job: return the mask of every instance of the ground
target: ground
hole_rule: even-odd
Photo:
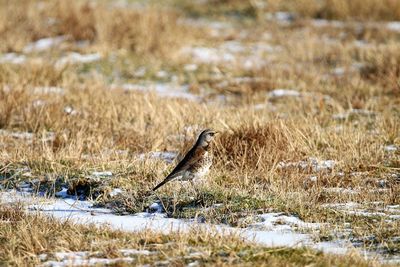
[[[183,1],[179,0],[157,1],[0,1],[0,216],[0,261],[7,265],[107,264],[112,265],[260,265],[375,266],[400,263],[400,5],[397,1],[360,0],[244,1],[229,0]],[[167,175],[204,127],[220,131],[213,148],[214,162],[208,177],[194,188],[188,183],[170,183],[152,195],[148,192]],[[129,221],[129,227],[118,227]]]

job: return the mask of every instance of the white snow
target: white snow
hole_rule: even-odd
[[[113,173],[110,171],[95,171],[91,173],[92,176],[99,177],[109,177],[113,176]]]
[[[262,220],[262,222],[251,224],[250,228],[256,229],[260,229],[279,231],[291,231],[294,227],[304,229],[319,229],[322,225],[318,223],[307,223],[301,220],[297,217],[284,215],[284,213],[267,213],[259,216]]]
[[[264,42],[260,42],[249,44],[238,41],[227,41],[215,47],[191,46],[182,48],[181,55],[186,56],[196,63],[207,64],[224,64],[228,66],[232,65],[241,67],[245,69],[260,68],[266,66],[269,62],[266,56],[272,56],[283,50],[280,46],[273,46]]]
[[[113,214],[111,210],[100,208],[94,208],[92,204],[88,201],[81,201],[69,198],[65,199],[56,199],[36,198],[32,196],[11,191],[12,192],[2,192],[0,200],[3,202],[22,202],[29,203],[28,208],[29,212],[39,212],[63,220],[68,219],[82,224],[91,223],[98,225],[107,225],[114,229],[134,232],[138,231],[149,230],[157,231],[163,233],[182,231],[186,232],[193,228],[198,230],[200,228],[211,231],[216,231],[223,234],[231,234],[236,233],[250,241],[254,241],[269,246],[293,246],[304,245],[313,246],[314,244],[310,235],[297,233],[293,229],[300,228],[318,229],[320,225],[314,224],[306,223],[295,217],[288,216],[281,213],[274,213],[261,215],[262,222],[253,224],[247,228],[242,229],[220,225],[212,225],[201,223],[197,223],[192,220],[184,220],[167,218],[165,214],[144,212],[133,215],[121,216]]]
[[[66,188],[62,188],[62,190],[60,191],[55,193],[55,196],[61,198],[66,198],[70,197],[67,192],[69,190]]]
[[[290,24],[295,18],[295,14],[287,12],[283,12],[281,11],[279,12],[271,13],[267,13],[266,16],[267,19],[275,21],[283,25],[290,25]]]
[[[330,187],[326,188],[323,188],[323,191],[330,193],[343,194],[359,194],[360,192],[360,191],[347,188],[335,187]]]
[[[114,229],[132,232],[151,230],[166,234],[173,232],[188,232],[192,229],[210,231],[214,231],[223,235],[237,234],[246,240],[270,247],[281,246],[292,247],[305,246],[326,252],[333,253],[346,253],[354,248],[350,242],[345,240],[326,242],[318,242],[314,241],[312,235],[297,232],[298,229],[307,229],[313,231],[318,231],[322,224],[304,222],[297,217],[286,215],[283,213],[268,213],[260,215],[262,222],[253,223],[246,228],[236,228],[223,225],[212,225],[204,223],[199,223],[193,220],[187,220],[167,218],[165,214],[144,212],[131,215],[121,216],[113,214],[109,209],[96,208],[88,201],[81,201],[73,199],[56,199],[36,198],[29,194],[12,191],[4,192],[0,195],[0,202],[5,203],[23,202],[28,204],[28,211],[33,212],[39,212],[61,220],[68,220],[83,224],[106,225]],[[118,261],[128,261],[132,258],[105,259],[99,258],[91,258],[85,251],[71,256],[69,253],[58,254],[60,260],[45,262],[46,266],[68,266],[72,265],[71,258],[77,263],[89,265],[92,264],[109,264]],[[120,252],[125,256],[138,255],[148,255],[152,252],[138,252],[135,250],[128,250]],[[355,207],[359,204],[353,203],[348,203],[344,204],[338,204],[347,207]],[[329,206],[333,208],[334,204]]]
[[[215,87],[220,88],[224,88],[230,85],[237,85],[249,83],[256,83],[265,82],[266,80],[265,78],[261,77],[248,77],[244,76],[246,77],[237,77],[229,79],[226,79],[216,84],[215,83]]]
[[[184,65],[183,69],[188,72],[193,72],[197,70],[198,69],[198,65],[196,64],[187,64],[185,65]]]
[[[394,31],[400,32],[400,21],[395,21],[387,23],[387,27],[389,30]]]
[[[185,48],[181,51],[185,54],[190,55],[193,60],[199,63],[209,64],[210,63],[218,63],[223,62],[228,63],[232,63],[235,61],[235,57],[232,53],[228,52],[223,52],[216,48],[206,47],[187,47],[189,48]]]
[[[119,188],[115,188],[108,194],[112,197],[113,197],[123,193],[123,190]]]
[[[72,52],[67,55],[59,59],[56,63],[56,67],[62,67],[66,65],[72,64],[83,63],[89,63],[97,61],[99,61],[102,57],[99,53],[87,54],[82,55],[82,54],[74,52]]]
[[[9,136],[18,139],[29,139],[27,140],[33,139],[34,135],[34,133],[26,132],[22,132],[12,131],[4,130],[0,129],[0,135],[5,136]]]
[[[344,27],[345,23],[342,21],[335,20],[317,19],[313,19],[312,21],[311,19],[311,24],[316,27],[333,27],[340,28]]]
[[[141,78],[145,76],[146,74],[146,68],[144,67],[139,67],[136,71],[135,69],[134,76],[140,78]]]
[[[361,70],[365,67],[365,64],[359,62],[357,63],[353,63],[352,65],[343,67],[338,67],[334,68],[331,72],[332,75],[337,76],[342,76],[346,74],[353,74],[360,71]]]
[[[357,116],[372,117],[376,116],[376,113],[372,111],[361,109],[351,109],[347,111],[346,112],[333,115],[332,118],[338,120],[344,120],[350,117],[351,116]]]
[[[301,96],[300,92],[299,92],[295,90],[289,89],[276,89],[269,92],[268,95],[270,98],[275,99],[285,97],[299,97]]]
[[[348,202],[346,203],[334,203],[324,204],[323,207],[331,208],[337,210],[341,211],[347,214],[368,217],[384,217],[393,220],[400,220],[400,205],[391,205],[383,206],[383,203],[377,202],[365,203],[361,204],[353,202]]]
[[[318,177],[316,176],[310,176],[309,179],[311,182],[317,182],[318,181]]]
[[[327,170],[332,170],[336,164],[336,161],[332,160],[320,160],[316,158],[311,157],[306,160],[297,162],[279,162],[277,166],[279,168],[283,169],[297,167],[295,168],[305,169],[310,168],[315,172],[319,172]]]
[[[337,76],[342,76],[346,73],[346,69],[343,67],[337,67],[332,70],[332,74],[336,75]]]
[[[21,64],[25,62],[26,60],[27,59],[25,55],[21,55],[14,53],[7,53],[0,56],[0,63],[6,63],[17,64]]]
[[[23,132],[4,130],[0,129],[0,136],[12,137],[12,138],[25,140],[28,142],[33,142],[33,139],[36,137],[40,137],[40,139],[37,139],[43,142],[53,141],[55,138],[55,134],[52,132],[44,132],[40,135],[41,134],[36,134],[28,132]]]
[[[168,72],[164,71],[165,70],[161,70],[157,72],[156,75],[157,78],[167,78],[169,76]]]
[[[276,12],[274,15],[275,19],[279,21],[292,21],[294,19],[294,15],[292,13],[286,12]]]
[[[67,39],[66,38],[65,36],[58,36],[56,37],[52,37],[40,39],[34,42],[27,45],[23,48],[23,52],[26,53],[43,51],[47,50],[56,46],[60,44]]]
[[[384,150],[388,152],[394,152],[398,150],[398,147],[397,146],[392,144],[393,145],[388,145],[384,147]]]
[[[161,213],[163,211],[163,207],[162,207],[161,203],[155,202],[156,203],[152,203],[149,207],[150,211],[152,211],[157,213]]]
[[[124,84],[120,86],[115,85],[111,88],[116,88],[120,87],[126,91],[155,92],[157,95],[166,97],[175,98],[181,98],[194,101],[198,101],[200,98],[197,96],[188,92],[190,86],[186,85],[180,85],[169,83],[151,83],[147,84]]]
[[[50,86],[44,86],[42,87],[34,87],[33,89],[33,93],[36,94],[56,94],[63,95],[65,90],[64,89],[60,87]]]
[[[118,258],[111,258],[113,259],[108,258],[90,257],[90,252],[84,251],[80,251],[76,252],[57,252],[53,254],[56,260],[52,260],[42,263],[42,267],[52,267],[85,266],[97,266],[102,265],[102,266],[120,263],[130,263],[134,261],[134,259],[130,257]]]
[[[178,153],[177,152],[169,151],[152,151],[154,152],[144,153],[138,155],[139,159],[144,160],[147,158],[152,159],[160,159],[165,161],[168,163],[172,163],[178,155]]]
[[[71,106],[68,106],[64,107],[64,112],[69,115],[77,115],[79,112],[72,107]]]
[[[86,251],[57,252],[53,253],[54,260],[45,261],[49,258],[49,254],[43,254],[39,255],[40,260],[43,262],[41,266],[61,267],[66,266],[97,266],[101,265],[101,266],[114,264],[121,263],[131,263],[135,260],[131,256],[149,256],[158,253],[147,250],[127,249],[120,249],[117,251],[124,256],[121,258],[101,258],[97,256],[102,255],[97,251],[92,252]]]
[[[188,231],[193,228],[197,229],[202,228],[205,230],[216,231],[224,234],[237,233],[244,238],[267,246],[296,246],[303,245],[314,246],[311,236],[307,234],[296,233],[292,227],[317,229],[320,225],[305,223],[295,217],[286,216],[278,213],[260,215],[264,222],[253,224],[249,228],[241,229],[226,226],[201,224],[188,220],[183,220],[168,218],[163,214],[155,213],[139,213],[134,215],[122,216],[114,215],[110,210],[106,209],[93,208],[89,202],[70,199],[54,201],[30,205],[30,211],[39,211],[52,216],[61,220],[66,219],[73,220],[80,223],[93,223],[97,225],[107,225],[114,229],[129,231],[136,231],[151,230],[163,233],[168,233],[178,231]]]
[[[119,249],[119,252],[123,254],[125,256],[143,255],[147,256],[150,255],[156,254],[156,252],[154,252],[147,250],[128,249]]]

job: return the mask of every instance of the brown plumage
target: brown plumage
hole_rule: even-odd
[[[187,180],[191,181],[196,178],[200,178],[204,176],[208,171],[212,164],[212,156],[210,151],[209,153],[210,145],[214,138],[214,136],[217,132],[207,129],[202,131],[193,147],[191,148],[185,156],[165,179],[154,188],[153,191],[157,190],[158,188],[162,186],[166,183],[172,180]]]

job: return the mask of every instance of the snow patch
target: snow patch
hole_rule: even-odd
[[[198,101],[200,98],[197,96],[188,92],[190,86],[186,85],[179,85],[167,83],[151,83],[147,84],[124,84],[119,87],[127,91],[151,92],[155,92],[157,95],[166,97],[175,98],[181,98],[193,101]],[[117,88],[120,86],[115,85],[111,88]]]
[[[56,63],[56,67],[62,67],[66,65],[82,63],[89,63],[99,61],[102,57],[99,53],[87,54],[82,55],[82,54],[74,52],[72,52],[67,55],[59,59]]]
[[[348,202],[346,203],[329,203],[322,205],[323,207],[330,208],[341,211],[347,214],[359,216],[370,217],[383,217],[387,218],[391,220],[400,220],[400,205],[389,205],[385,206],[383,203],[379,202],[365,203],[361,204],[353,202]]]
[[[234,64],[235,66],[239,66],[245,69],[260,68],[267,65],[268,61],[265,57],[267,55],[269,56],[274,55],[283,49],[279,46],[272,46],[263,42],[247,44],[237,41],[228,41],[216,47],[191,46],[182,48],[181,54],[188,57],[196,63],[207,64]]]
[[[334,20],[318,19],[315,19],[311,20],[311,25],[313,25],[315,27],[329,27],[342,28],[346,25],[345,24],[343,21]]]
[[[347,111],[346,112],[333,115],[332,118],[338,120],[345,120],[353,116],[373,117],[377,116],[376,115],[376,113],[372,111],[361,109],[351,109]]]
[[[283,213],[267,213],[258,216],[262,219],[262,222],[252,224],[249,228],[258,229],[262,229],[278,231],[292,231],[294,226],[296,228],[307,229],[319,229],[322,225],[318,223],[307,223],[294,216],[288,216]]]
[[[65,106],[67,107],[64,107],[64,112],[69,115],[72,115],[73,116],[78,114],[78,110],[77,112],[73,107],[69,106]]]
[[[113,197],[119,195],[123,193],[123,190],[119,188],[114,188],[109,194],[109,196]]]
[[[77,252],[57,252],[53,254],[56,260],[52,260],[42,263],[42,267],[53,267],[76,266],[96,266],[103,265],[101,266],[115,264],[126,262],[124,263],[130,263],[134,261],[134,259],[129,257],[119,258],[113,258],[111,259],[107,258],[91,257],[90,255],[96,253],[92,253],[85,251],[79,251]]]
[[[332,160],[319,160],[319,159],[311,157],[304,161],[294,162],[279,162],[277,166],[279,169],[294,168],[292,167],[303,169],[311,168],[313,172],[319,172],[327,170],[332,170],[336,164],[336,161]]]
[[[197,70],[198,69],[198,65],[196,64],[187,64],[185,65],[184,65],[183,69],[188,72],[193,72]]]
[[[152,152],[139,154],[139,159],[144,160],[147,158],[152,159],[160,159],[166,161],[167,163],[171,163],[175,160],[178,155],[178,153],[177,152],[167,151],[156,151]]]
[[[280,11],[280,12],[271,13],[267,13],[266,15],[266,19],[274,21],[282,25],[290,25],[294,20],[296,16],[295,15],[295,14],[288,12],[284,12]]]
[[[99,177],[109,177],[113,176],[113,173],[110,171],[95,171],[91,173],[92,176]]]
[[[386,24],[387,29],[391,30],[392,31],[400,32],[400,21],[395,21],[387,23],[387,26]]]
[[[347,188],[335,187],[330,187],[328,188],[323,188],[323,191],[328,193],[345,194],[359,194],[360,192],[360,191],[352,189]]]
[[[33,93],[36,94],[56,94],[63,95],[65,90],[64,89],[60,87],[50,86],[44,86],[42,87],[34,87],[33,89]]]
[[[23,52],[26,53],[36,52],[43,51],[47,50],[56,46],[60,44],[67,39],[66,38],[65,36],[58,36],[56,37],[52,37],[40,39],[34,42],[27,45],[23,48]]]
[[[269,92],[268,95],[270,98],[274,99],[286,97],[299,97],[301,96],[300,92],[299,92],[295,90],[289,89],[276,89],[274,90]]]
[[[384,150],[388,152],[394,152],[398,150],[398,147],[395,145],[388,145],[384,147]]]
[[[61,198],[67,198],[71,196],[67,193],[68,189],[66,188],[62,188],[60,191],[55,193],[55,196]]]
[[[218,63],[223,62],[228,63],[232,63],[235,61],[235,57],[232,53],[228,52],[222,52],[215,48],[203,47],[190,47],[188,48],[184,48],[182,51],[183,53],[191,56],[196,62],[205,64],[214,63]]]
[[[187,232],[193,229],[199,230],[199,228],[208,231],[214,231],[223,235],[238,234],[246,240],[270,247],[282,246],[289,247],[307,246],[324,252],[337,253],[346,253],[355,247],[348,241],[344,240],[329,242],[314,242],[311,234],[298,233],[295,229],[309,229],[317,231],[321,225],[316,223],[310,223],[304,222],[297,217],[285,215],[284,213],[268,213],[260,215],[262,222],[255,223],[246,228],[236,228],[223,225],[212,225],[204,223],[197,223],[193,220],[184,220],[167,218],[165,214],[151,213],[144,212],[131,215],[121,216],[113,214],[111,210],[107,209],[95,208],[89,201],[81,201],[73,199],[57,199],[35,198],[30,194],[22,193],[13,192],[3,192],[0,196],[1,203],[7,203],[22,202],[28,204],[28,211],[33,212],[40,212],[49,216],[62,220],[68,220],[83,224],[106,225],[113,229],[133,232],[151,230],[166,234],[173,232]],[[94,264],[110,264],[116,262],[108,262],[109,260],[116,261],[130,261],[132,258],[102,259],[104,258],[91,258],[87,252],[79,252],[74,255],[62,253],[58,255],[58,261],[47,262],[45,266],[68,266],[72,265],[71,258],[76,262],[87,265]],[[145,255],[151,254],[151,252],[138,252],[134,251],[120,251],[125,257],[138,254]],[[350,207],[359,205],[357,203],[344,204]],[[56,265],[60,263],[66,265]]]
[[[16,64],[16,65],[24,63],[27,59],[25,55],[21,55],[14,53],[5,53],[7,54],[3,54],[0,58],[0,63],[7,63]]]

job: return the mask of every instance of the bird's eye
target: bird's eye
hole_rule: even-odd
[[[216,134],[214,133],[209,133],[210,136],[214,136]]]

